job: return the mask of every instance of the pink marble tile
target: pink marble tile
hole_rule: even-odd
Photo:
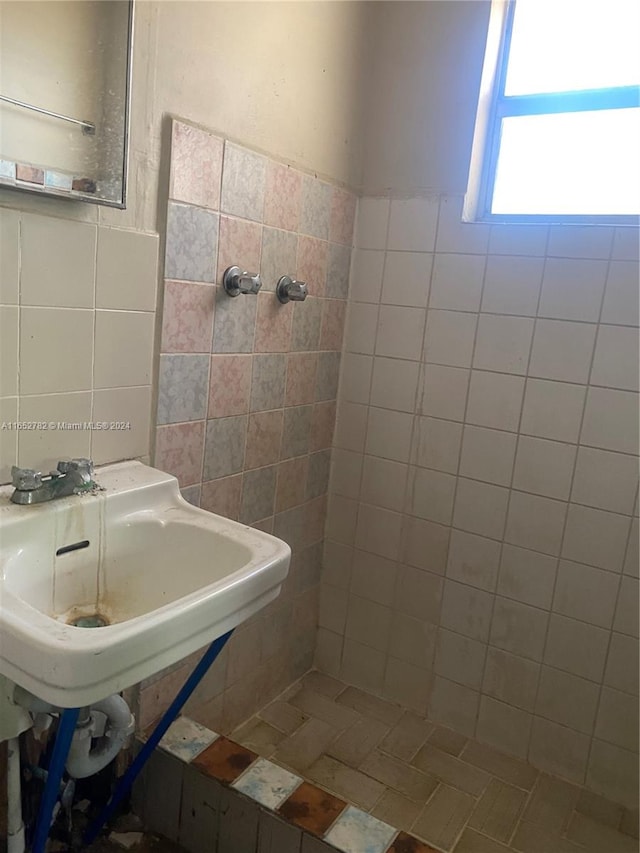
[[[161,352],[166,353],[207,353],[211,351],[211,345],[215,300],[215,288],[211,285],[165,280],[162,323]]]
[[[330,212],[329,239],[333,242],[337,242],[348,245],[352,245],[356,205],[356,197],[351,193],[341,188],[334,187],[332,194]]]
[[[177,477],[182,488],[197,483],[201,481],[204,446],[205,426],[204,421],[193,422],[160,426],[156,429],[156,443],[154,465],[158,468]]]
[[[282,434],[283,418],[282,410],[255,413],[251,415],[249,420],[245,456],[245,469],[251,469],[273,464],[279,460]]]
[[[259,272],[261,261],[262,225],[247,220],[221,216],[218,249],[217,281],[221,284],[224,271],[231,265],[236,265],[250,272]]]
[[[320,239],[300,234],[298,241],[297,272],[299,279],[307,282],[309,293],[313,296],[323,296],[325,292],[327,275],[328,257],[328,243]]]
[[[174,119],[172,126],[170,184],[170,198],[215,210],[219,209],[223,148],[223,140],[201,129]]]
[[[16,163],[16,180],[36,184],[44,185],[44,170],[40,168],[24,164]]]
[[[290,231],[297,231],[299,227],[302,198],[302,174],[292,168],[273,161],[268,161],[267,166],[264,208],[264,224]]]
[[[285,406],[297,406],[311,403],[315,400],[316,377],[318,357],[316,353],[297,353],[288,355],[287,364],[287,376],[285,396]]]
[[[324,449],[330,448],[332,444],[335,425],[336,413],[336,401],[328,401],[326,402],[316,403],[313,408],[311,426],[310,447],[310,451],[313,452]]]
[[[211,360],[209,391],[208,418],[226,417],[248,413],[251,384],[252,357],[248,355],[212,355]]]
[[[341,351],[342,345],[346,313],[346,301],[342,300],[326,299],[324,301],[320,341],[320,349],[324,350]]]
[[[259,292],[254,351],[259,353],[264,352],[288,352],[290,347],[293,311],[293,303],[281,304],[273,292]]]
[[[201,508],[235,520],[239,517],[242,486],[242,474],[234,475],[203,483],[201,493]]]
[[[275,511],[281,512],[304,503],[309,456],[305,455],[284,461],[278,466]]]

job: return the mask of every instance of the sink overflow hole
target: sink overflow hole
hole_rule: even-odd
[[[60,556],[60,555],[74,551],[83,549],[88,548],[90,544],[90,540],[83,540],[78,542],[62,547],[56,550],[56,556]]]
[[[71,620],[68,624],[74,627],[85,628],[95,628],[104,627],[109,625],[109,620],[99,614],[91,614],[93,615],[84,616]]]

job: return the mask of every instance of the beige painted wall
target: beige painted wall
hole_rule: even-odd
[[[368,70],[365,60],[365,23],[369,4],[353,2],[257,3],[215,2],[138,2],[136,8],[130,163],[130,187],[128,209],[124,212],[57,200],[48,200],[6,190],[0,191],[0,206],[10,207],[140,230],[157,229],[158,187],[163,114],[169,112],[215,129],[245,144],[311,172],[355,187],[359,183],[361,158],[361,87]]]
[[[363,189],[366,194],[381,194],[390,190],[397,194],[413,195],[423,190],[465,191],[470,150],[490,6],[488,0],[407,1],[370,3],[371,49],[365,110],[366,133],[363,154]]]

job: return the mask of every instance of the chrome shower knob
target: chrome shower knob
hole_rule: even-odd
[[[280,302],[284,304],[290,301],[294,301],[301,302],[305,300],[308,294],[307,283],[298,281],[287,275],[283,275],[279,280],[277,284],[276,291],[277,296]]]
[[[261,288],[262,284],[261,278],[259,274],[241,270],[237,265],[226,268],[223,277],[223,286],[226,292],[230,296],[235,297],[241,294],[257,294]]]

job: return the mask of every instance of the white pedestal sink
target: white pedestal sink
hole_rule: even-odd
[[[0,673],[42,699],[63,708],[83,707],[132,685],[187,656],[241,623],[276,597],[287,574],[291,548],[277,538],[197,508],[183,501],[175,477],[136,462],[124,462],[97,469],[94,478],[104,491],[74,496],[32,506],[18,506],[9,502],[12,487],[0,487]],[[79,627],[71,623],[86,619],[104,627]]]

